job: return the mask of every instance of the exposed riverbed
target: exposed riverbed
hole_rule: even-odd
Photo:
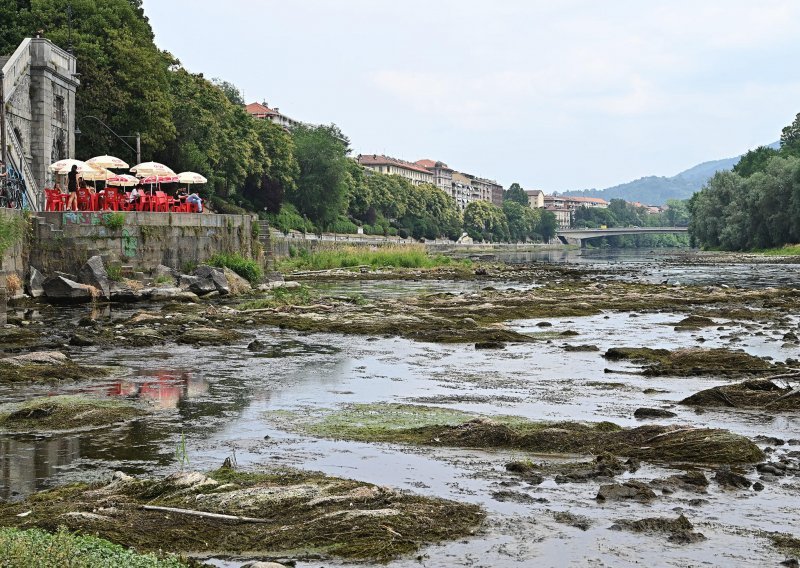
[[[538,485],[508,474],[504,464],[521,458],[534,463],[584,459],[588,456],[545,457],[514,450],[485,450],[350,441],[316,437],[293,428],[284,416],[309,415],[360,403],[374,405],[398,403],[450,408],[487,416],[514,415],[534,420],[612,422],[624,427],[655,423],[726,429],[752,439],[774,460],[785,456],[795,460],[800,450],[800,414],[729,408],[699,410],[676,404],[693,393],[733,381],[719,376],[656,377],[638,374],[639,364],[603,358],[608,348],[625,346],[676,349],[690,347],[739,349],[778,362],[800,358],[800,346],[785,339],[789,333],[800,334],[800,314],[790,311],[762,321],[710,314],[714,325],[676,331],[687,310],[660,307],[656,310],[603,310],[593,315],[513,319],[508,328],[523,334],[551,334],[533,343],[508,343],[503,349],[475,349],[474,344],[423,343],[395,336],[310,333],[268,326],[247,326],[244,338],[229,345],[199,347],[171,344],[153,347],[98,346],[66,348],[78,364],[112,366],[110,375],[90,382],[40,385],[0,384],[0,398],[17,402],[37,395],[97,393],[145,402],[156,409],[154,415],[115,428],[42,434],[0,434],[0,499],[15,502],[36,491],[69,482],[107,479],[112,472],[163,475],[180,470],[176,449],[184,446],[191,470],[211,471],[228,458],[240,468],[280,465],[388,486],[418,494],[480,505],[488,517],[478,536],[423,548],[416,554],[390,562],[393,567],[487,566],[775,566],[788,557],[764,536],[769,532],[799,534],[795,513],[800,504],[800,478],[789,475],[764,482],[764,490],[726,489],[712,482],[703,493],[682,489],[662,493],[648,501],[597,502],[598,482],[556,483],[551,475]],[[721,265],[700,255],[574,251],[546,259],[591,270],[596,280],[621,279],[633,282],[706,285],[751,288],[796,286],[798,264],[736,262]],[[440,280],[327,283],[316,285],[326,294],[353,293],[372,301],[439,293],[470,294],[485,288],[531,290],[548,283],[544,280],[516,282],[484,280],[463,282]],[[610,529],[621,520],[676,516],[683,514],[706,539],[686,544],[671,543],[664,535]],[[19,313],[24,318],[68,332],[91,308]],[[683,473],[680,469],[645,462],[640,469],[619,475],[617,480],[651,481]],[[643,422],[632,416],[641,406],[669,410],[676,416]],[[94,313],[96,318],[124,317],[143,309],[139,306]],[[299,559],[296,566],[351,566],[346,561]],[[563,511],[589,520],[584,526],[565,525]],[[245,559],[213,558],[212,564],[238,567]],[[247,349],[257,339],[265,349]],[[542,261],[518,256],[508,261]],[[746,469],[751,482],[760,475]]]

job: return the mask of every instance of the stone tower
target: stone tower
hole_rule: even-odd
[[[0,58],[2,66],[2,96],[5,127],[2,133],[3,151],[7,165],[21,175],[25,182],[29,208],[40,210],[43,203],[43,188],[52,182],[52,175],[47,169],[49,164],[60,159],[74,157],[75,131],[75,104],[76,90],[79,84],[76,71],[76,57],[44,38],[26,38],[11,56]]]

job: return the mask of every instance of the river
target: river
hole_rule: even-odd
[[[642,566],[735,566],[776,565],[785,558],[760,536],[763,531],[791,532],[795,527],[800,485],[792,477],[768,484],[764,492],[729,492],[712,485],[700,500],[684,494],[647,503],[598,504],[596,484],[557,484],[550,479],[537,486],[509,480],[502,467],[519,453],[370,444],[313,438],[284,430],[271,416],[277,411],[307,412],[348,403],[396,402],[445,406],[488,415],[518,415],[532,419],[610,421],[625,426],[638,425],[632,411],[642,406],[669,408],[678,415],[658,422],[724,428],[753,438],[775,436],[800,443],[800,416],[728,409],[699,412],[674,404],[688,395],[721,383],[713,378],[656,379],[630,373],[632,365],[607,361],[599,355],[612,346],[631,345],[672,349],[692,346],[741,348],[752,354],[782,360],[800,355],[797,347],[786,346],[780,337],[787,331],[798,331],[798,314],[789,314],[785,323],[748,325],[719,319],[717,326],[677,333],[672,328],[686,314],[617,312],[579,318],[546,318],[553,332],[576,330],[581,334],[570,342],[594,344],[600,352],[565,353],[562,340],[509,346],[503,350],[477,350],[469,346],[419,343],[395,337],[376,337],[366,342],[334,334],[310,334],[272,328],[255,330],[254,337],[273,347],[264,355],[247,351],[249,339],[227,347],[73,348],[70,355],[81,363],[120,365],[120,373],[99,383],[41,387],[2,386],[0,396],[7,401],[54,393],[96,392],[150,401],[158,410],[154,417],[118,429],[54,434],[0,435],[0,498],[16,501],[37,490],[76,480],[105,479],[116,469],[132,474],[166,474],[177,470],[176,448],[185,442],[191,469],[212,470],[229,457],[241,468],[269,465],[291,466],[481,505],[489,513],[485,532],[478,537],[422,549],[419,556],[393,561],[389,567]],[[498,255],[503,261],[565,263],[604,272],[608,277],[655,282],[753,287],[795,285],[798,265],[734,263],[722,266],[688,251],[574,251]],[[673,517],[683,512],[708,540],[679,546],[656,537],[609,529],[619,518]],[[321,286],[327,291],[353,290],[374,297],[445,291],[467,293],[477,288],[476,282],[365,282]],[[552,514],[561,510],[592,519],[587,531],[557,523]],[[677,473],[649,463],[626,477],[647,481]],[[59,312],[65,326],[74,325],[91,308],[74,308]],[[521,332],[538,330],[539,320],[514,320],[512,327]],[[211,561],[218,566],[239,566],[242,562],[219,558]],[[774,448],[777,456],[800,448],[789,444]],[[510,491],[516,499],[498,499],[501,491]],[[324,566],[350,566],[346,562],[326,561]],[[321,566],[316,561],[296,563],[301,567]],[[30,311],[25,318],[50,318]],[[134,310],[113,308],[118,316]]]

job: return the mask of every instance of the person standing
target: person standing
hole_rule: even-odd
[[[77,211],[77,201],[78,177],[77,165],[74,164],[68,174],[68,187],[69,197],[67,202],[66,209],[70,211],[71,205],[73,211]]]

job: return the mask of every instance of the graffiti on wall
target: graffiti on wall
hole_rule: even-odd
[[[131,235],[128,229],[123,229],[122,234],[122,255],[128,258],[132,258],[137,256],[138,240],[136,237]]]
[[[83,211],[67,211],[62,214],[64,225],[76,225],[91,226],[102,225],[108,213],[91,212]]]

